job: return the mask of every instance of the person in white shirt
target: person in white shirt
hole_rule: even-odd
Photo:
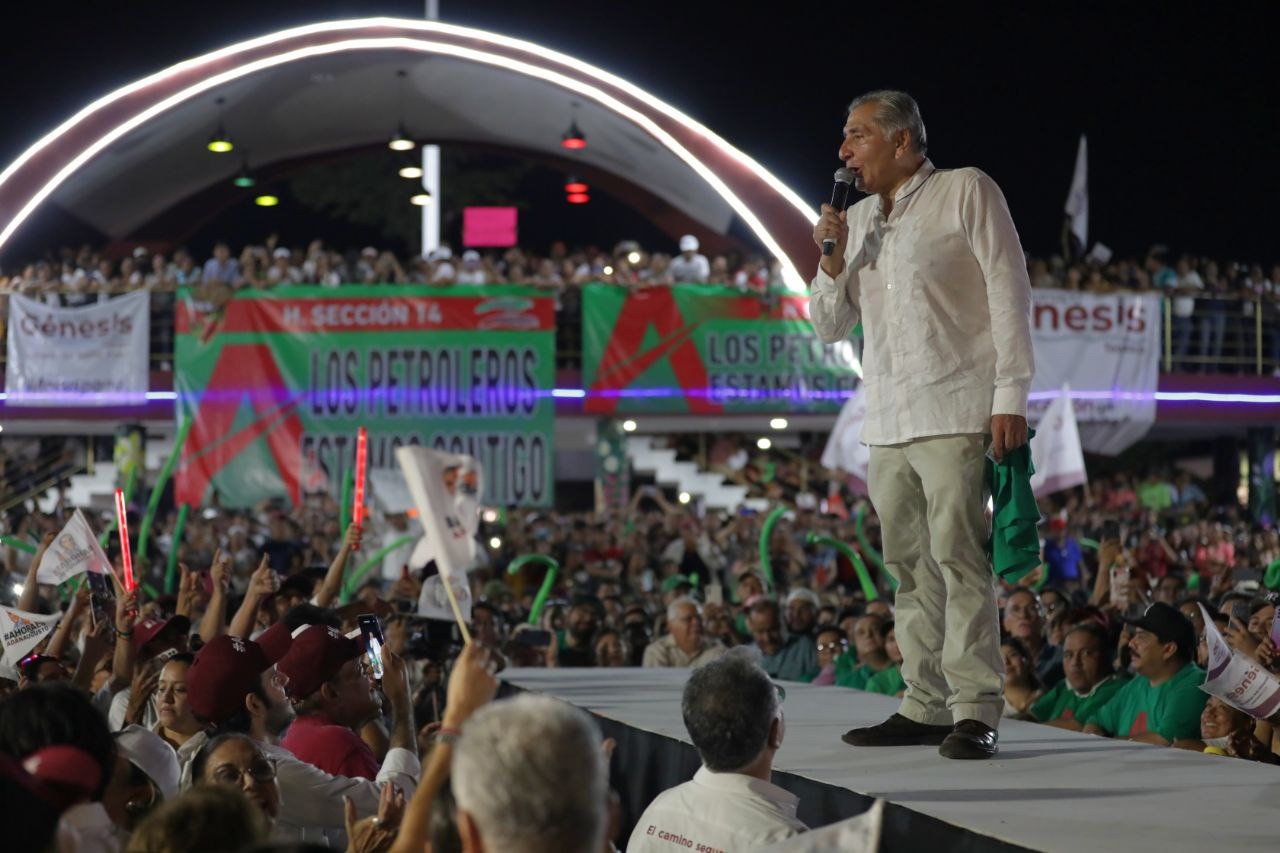
[[[844,339],[859,322],[863,322],[866,414],[861,440],[870,447],[869,493],[881,520],[886,568],[900,583],[896,601],[898,638],[907,688],[899,710],[883,724],[846,733],[845,742],[855,746],[940,744],[941,755],[953,758],[988,758],[996,754],[1002,701],[1001,657],[992,568],[985,555],[984,458],[989,449],[996,461],[1027,442],[1026,404],[1034,369],[1030,329],[1030,285],[1020,241],[1002,193],[991,178],[975,168],[937,170],[927,158],[924,125],[916,102],[904,92],[877,90],[851,103],[838,154],[867,197],[841,212],[825,204],[812,236],[817,244],[833,239],[834,252],[823,256],[811,285],[810,310],[815,331],[825,343]]]
[[[669,633],[648,645],[644,651],[642,665],[646,667],[695,667],[703,665],[722,656],[726,650],[721,642],[704,634],[702,612],[696,601],[687,595],[673,600],[667,609],[667,625]]]
[[[667,270],[675,283],[706,283],[710,274],[710,266],[706,257],[698,252],[700,245],[698,239],[692,235],[684,235],[679,242],[680,254],[671,260]]]
[[[456,275],[456,284],[483,285],[487,283],[487,275],[482,265],[480,253],[472,248],[464,252],[462,256],[462,264]]]
[[[745,654],[735,651],[694,671],[682,692],[682,713],[687,732],[703,763],[692,780],[663,792],[643,811],[626,847],[627,853],[657,853],[675,848],[735,851],[750,850],[803,833],[808,829],[797,817],[798,797],[771,783],[773,761],[786,733],[778,690],[764,671]]]

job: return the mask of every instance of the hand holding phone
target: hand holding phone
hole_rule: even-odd
[[[382,650],[385,643],[385,639],[382,628],[376,615],[370,613],[357,616],[357,625],[365,640],[366,652],[375,679],[381,681],[385,673]]]

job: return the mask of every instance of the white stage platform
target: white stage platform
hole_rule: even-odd
[[[1001,727],[1001,751],[995,760],[958,762],[940,758],[935,747],[851,748],[839,736],[850,727],[878,723],[896,709],[898,700],[841,688],[785,683],[786,738],[775,763],[775,782],[801,796],[800,818],[814,826],[852,816],[869,807],[872,796],[887,799],[883,850],[934,849],[979,850],[1028,848],[1049,851],[1122,850],[1128,853],[1185,850],[1280,850],[1280,768],[1245,761],[1076,734],[1034,724],[1005,721]],[[680,696],[687,671],[662,669],[516,669],[501,674],[510,687],[553,695],[597,715],[608,736],[625,736],[611,769],[629,812],[639,808],[661,788],[690,777],[698,764],[681,721]],[[668,755],[655,770],[656,752]],[[639,815],[627,814],[628,831]],[[931,839],[927,848],[911,842]]]

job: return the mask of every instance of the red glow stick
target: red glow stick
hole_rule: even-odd
[[[127,522],[127,512],[123,490],[116,488],[115,493],[115,498],[117,517],[117,524],[121,550],[121,559],[124,576],[124,584],[126,592],[132,592],[136,587],[132,567],[131,555]]]
[[[363,426],[358,429],[356,456],[356,467],[352,513],[352,523],[361,524],[363,520],[366,477],[367,443],[367,430]]]

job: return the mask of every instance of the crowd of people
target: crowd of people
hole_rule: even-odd
[[[494,283],[513,283],[557,288],[602,281],[638,287],[690,282],[717,284],[761,291],[783,286],[778,265],[759,256],[735,253],[704,256],[697,238],[686,234],[674,246],[647,248],[632,240],[621,240],[610,249],[595,246],[571,247],[559,240],[542,253],[518,247],[481,252],[472,248],[456,254],[446,245],[423,256],[403,258],[390,251],[370,246],[343,251],[314,240],[305,247],[286,247],[273,234],[261,243],[243,247],[237,255],[226,242],[217,242],[203,263],[184,247],[167,254],[139,246],[123,258],[113,259],[90,246],[64,247],[55,254],[0,275],[0,292],[39,294],[69,306],[83,304],[101,294],[135,290],[166,291],[216,282],[233,288],[268,289],[279,285],[310,284],[329,287],[346,284],[484,285]]]
[[[703,255],[697,238],[686,234],[673,247],[644,247],[634,240],[622,240],[610,249],[554,242],[544,253],[523,248],[455,253],[446,245],[422,257],[405,258],[373,246],[342,251],[315,239],[306,246],[285,247],[274,234],[261,243],[242,247],[238,254],[221,241],[203,262],[185,247],[158,253],[141,246],[116,259],[90,246],[65,247],[46,257],[0,273],[0,293],[22,293],[44,299],[52,305],[76,306],[140,288],[152,292],[153,314],[161,320],[172,316],[173,290],[191,286],[214,301],[240,289],[269,289],[279,285],[399,284],[462,285],[517,283],[553,289],[566,317],[577,310],[579,286],[599,281],[639,288],[689,282],[733,286],[747,292],[764,293],[785,289],[778,262],[756,255],[725,254]],[[1141,259],[1113,259],[1109,253],[1069,262],[1060,257],[1027,259],[1032,286],[1103,294],[1121,292],[1158,292],[1170,299],[1171,354],[1175,369],[1211,372],[1254,372],[1259,355],[1269,371],[1280,371],[1280,267],[1184,255],[1173,261],[1165,247],[1156,246]],[[1264,330],[1259,342],[1255,323],[1260,319]],[[167,334],[157,335],[162,344],[171,340]]]
[[[492,701],[503,667],[685,667],[692,671],[680,711],[704,766],[692,780],[659,796],[635,822],[627,850],[658,849],[647,827],[735,850],[803,832],[793,795],[769,783],[773,758],[783,741],[774,682],[803,682],[895,696],[905,689],[895,637],[892,585],[877,567],[876,516],[833,478],[823,501],[809,491],[776,496],[789,509],[760,549],[764,514],[702,512],[653,488],[636,488],[627,506],[585,514],[532,509],[485,515],[472,583],[471,644],[464,649],[453,624],[415,616],[424,573],[408,564],[411,545],[390,550],[365,578],[351,579],[357,559],[416,530],[407,515],[378,515],[342,532],[336,501],[322,495],[297,508],[269,500],[250,510],[208,508],[190,516],[180,541],[173,541],[174,513],[164,508],[148,553],[135,554],[136,592],[119,591],[109,609],[88,592],[41,585],[35,575],[40,555],[6,547],[4,589],[21,612],[63,614],[57,629],[0,682],[0,754],[7,801],[23,807],[32,849],[234,850],[270,839],[372,849],[475,850],[598,850],[621,843],[619,806],[608,790],[608,746],[586,715],[541,696]],[[1272,633],[1280,575],[1280,533],[1251,522],[1238,507],[1215,507],[1190,475],[1116,476],[1045,500],[1044,567],[1015,585],[1001,584],[1006,716],[1116,738],[1280,764],[1280,734],[1203,692],[1206,610],[1232,646],[1280,671]],[[72,507],[45,514],[28,505],[8,514],[4,533],[48,547]],[[561,566],[551,598],[532,624],[528,618],[544,569],[506,573],[513,558],[543,554]],[[375,678],[356,620],[364,612],[378,615],[385,633],[381,677]],[[869,601],[849,557],[811,534],[851,544],[871,569],[877,595]],[[176,588],[164,589],[164,564],[177,549]],[[536,792],[554,777],[555,803]]]

